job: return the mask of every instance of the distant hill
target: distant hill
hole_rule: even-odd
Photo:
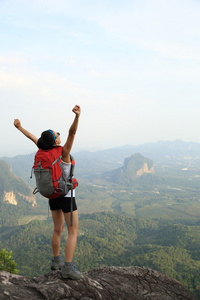
[[[0,226],[9,226],[16,225],[19,217],[20,216],[27,212],[27,209],[32,206],[36,205],[36,200],[32,193],[32,189],[21,179],[12,173],[12,168],[5,162],[0,160]]]
[[[152,182],[157,182],[160,180],[155,174],[155,172],[152,160],[147,158],[143,156],[139,153],[137,153],[131,156],[132,157],[125,158],[123,166],[109,172],[104,172],[103,177],[110,181],[114,183],[121,184],[121,186],[128,185],[133,185],[134,183],[141,184],[152,184]]]
[[[154,161],[154,164],[166,163],[187,157],[200,158],[200,144],[191,142],[186,142],[177,140],[175,141],[161,141],[154,143],[149,143],[138,145],[129,145],[97,151],[92,152],[90,151],[80,151],[75,153],[71,152],[75,158],[76,162],[76,166],[75,173],[77,178],[90,178],[100,174],[104,172],[111,171],[121,166],[125,158],[129,157],[135,154],[135,153],[139,153],[143,156],[148,158]],[[14,173],[21,178],[33,188],[35,187],[35,180],[30,180],[31,169],[33,165],[34,157],[35,153],[27,155],[18,155],[12,158],[6,157],[0,158],[4,161],[11,165]],[[153,178],[151,175],[151,179]]]
[[[30,153],[32,154],[24,155],[19,155],[9,158],[11,157],[4,157],[0,159],[4,161],[12,167],[12,172],[18,176],[19,177],[23,179],[23,180],[34,188],[35,186],[35,182],[34,180],[30,180],[31,170],[32,166],[33,168],[34,157],[35,153]]]
[[[176,157],[182,158],[186,156],[196,157],[200,157],[200,144],[192,142],[186,142],[179,140],[173,141],[160,141],[153,143],[148,143],[137,145],[127,145],[120,147],[112,148],[99,151],[92,152],[86,151],[81,151],[76,153],[75,156],[79,160],[81,165],[84,159],[87,161],[88,159],[93,160],[96,162],[100,161],[106,161],[110,164],[115,162],[116,163],[123,162],[124,159],[136,153],[141,153],[142,155],[151,159],[155,162],[162,160],[163,161],[170,158],[178,158]]]
[[[33,196],[31,188],[21,179],[12,173],[12,169],[11,168],[8,164],[3,161],[0,161],[0,202],[4,202],[3,201],[7,202],[11,204],[17,205],[21,198],[31,203],[32,203],[32,205],[36,204],[34,196]]]

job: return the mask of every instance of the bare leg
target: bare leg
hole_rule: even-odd
[[[63,210],[54,210],[56,211],[51,211],[54,224],[54,229],[51,241],[52,247],[52,249],[54,257],[59,255],[60,250],[60,246],[61,236],[64,226],[64,215],[62,211]]]
[[[78,233],[78,211],[76,210],[77,211],[73,211],[73,223],[71,227],[70,224],[70,213],[65,213],[64,215],[66,223],[68,230],[68,237],[66,242],[65,251],[65,262],[71,262],[73,258],[73,256],[76,246],[77,239]]]

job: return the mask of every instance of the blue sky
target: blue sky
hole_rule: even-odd
[[[188,0],[146,0],[135,1],[109,0],[105,1],[55,0],[0,0],[0,73],[1,125],[3,137],[1,141],[0,156],[10,156],[34,152],[36,147],[13,127],[13,118],[19,118],[25,128],[39,137],[42,131],[49,128],[59,131],[64,142],[73,117],[71,110],[75,104],[80,104],[82,113],[74,147],[76,151],[80,149],[102,149],[131,144],[180,139],[186,141],[200,142],[199,130],[200,94],[200,1]]]

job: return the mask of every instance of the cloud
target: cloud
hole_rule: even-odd
[[[199,20],[200,4],[196,1],[177,0],[173,1],[143,0],[139,1],[103,0],[98,2],[90,0],[82,1],[48,0],[38,1],[13,0],[0,2],[0,32],[2,40],[0,55],[0,94],[2,109],[1,121],[6,131],[7,143],[18,143],[19,138],[21,143],[24,137],[17,135],[12,123],[14,117],[21,118],[26,128],[39,135],[42,129],[55,128],[64,136],[73,119],[72,108],[76,103],[82,106],[82,113],[78,141],[83,146],[108,146],[142,142],[171,137],[180,138],[185,131],[185,138],[196,132],[191,128],[197,128],[197,113],[199,106],[199,88],[200,24]],[[196,140],[200,139],[196,133]]]
[[[89,72],[89,76],[91,76],[93,78],[102,78],[106,79],[110,78],[110,74],[109,76],[108,72],[104,73],[101,73],[94,70],[92,70]]]
[[[114,38],[120,39],[125,42],[141,49],[151,51],[161,55],[165,57],[177,59],[200,59],[200,44],[199,40],[200,34],[200,24],[199,20],[200,10],[200,5],[198,1],[190,1],[185,0],[181,1],[166,1],[150,0],[137,2],[128,1],[129,5],[120,6],[113,13],[111,9],[105,10],[103,14],[102,13],[103,5],[95,14],[94,11],[95,7],[91,6],[94,12],[89,14],[84,10],[78,10],[77,13],[82,16],[86,13],[86,17],[101,27],[108,35],[108,31]]]
[[[6,66],[7,67],[11,66],[14,67],[23,65],[27,65],[27,59],[24,57],[19,53],[15,54],[14,53],[10,54],[5,54],[7,55],[0,54],[0,63],[1,69]]]

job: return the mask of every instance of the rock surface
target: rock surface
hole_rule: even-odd
[[[62,278],[59,271],[53,271],[44,275],[32,278],[28,278],[21,276],[12,274],[2,271],[0,273],[0,300],[43,300],[55,300],[59,299],[68,300],[66,299],[75,300],[153,300],[196,300],[195,296],[190,293],[187,289],[178,282],[158,272],[148,268],[130,267],[102,267],[82,274],[82,278],[78,281],[67,280]]]

